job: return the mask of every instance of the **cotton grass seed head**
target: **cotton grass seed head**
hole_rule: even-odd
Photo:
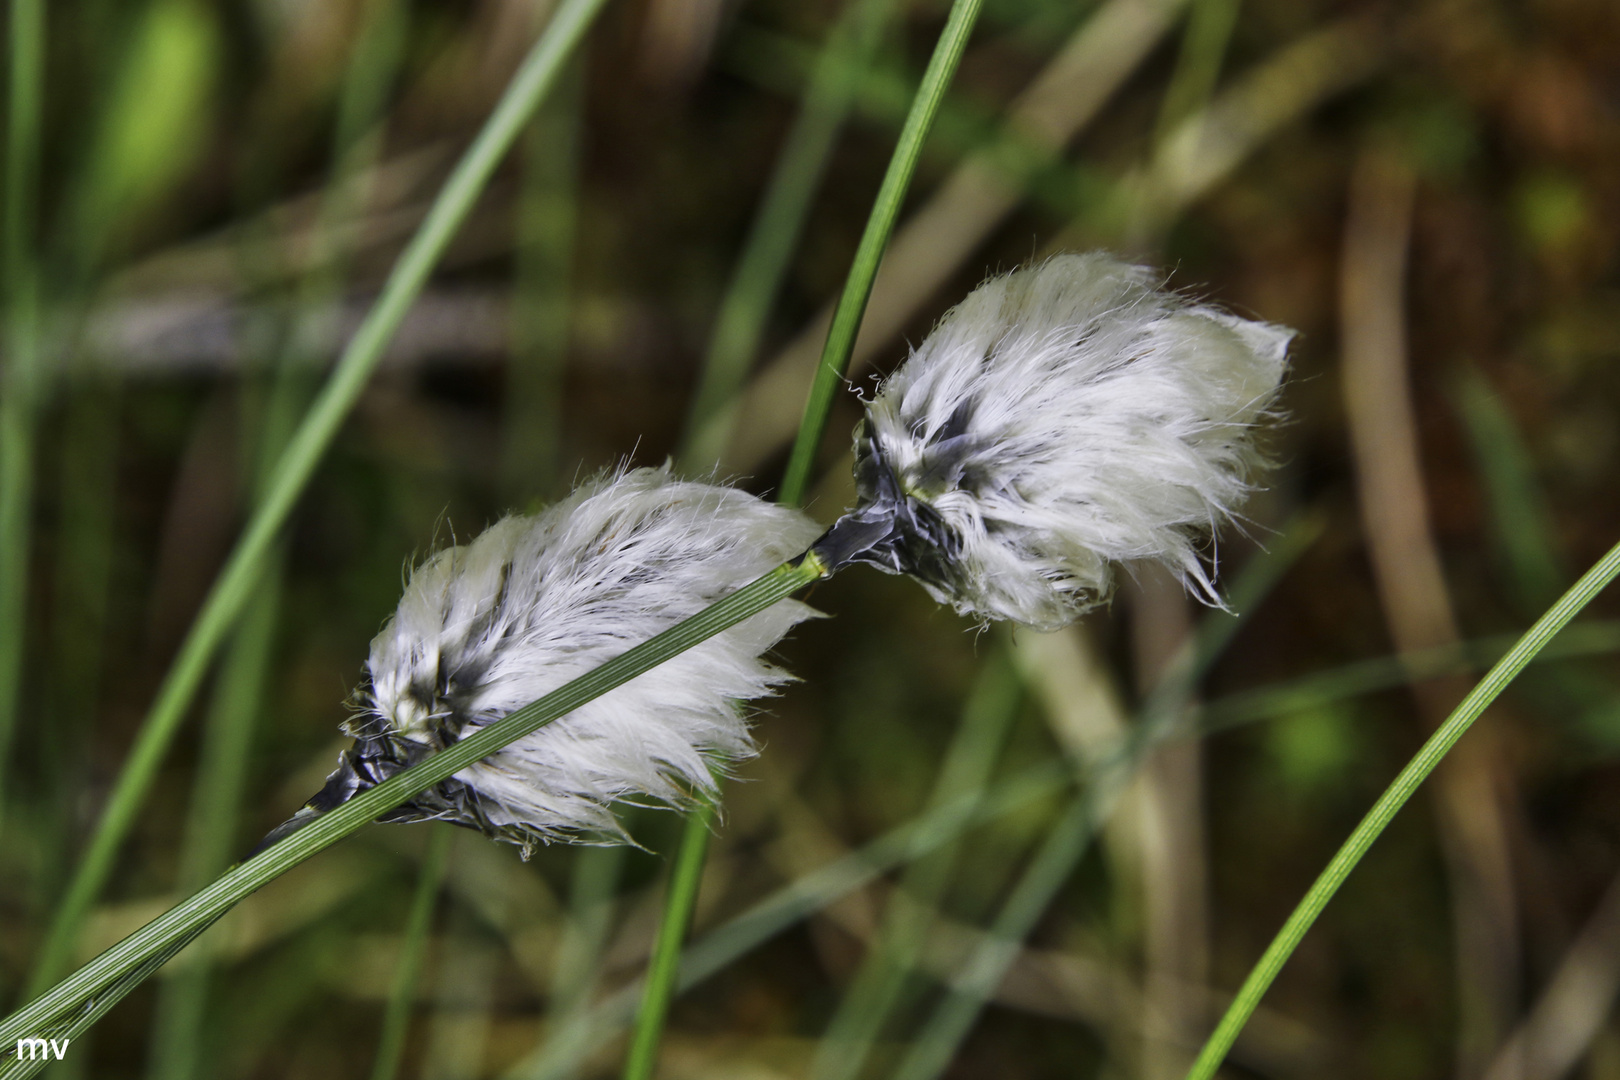
[[[1292,330],[1239,317],[1159,287],[1153,272],[1095,253],[1062,256],[987,281],[949,313],[869,402],[855,441],[859,507],[817,546],[832,565],[858,560],[919,578],[936,598],[965,614],[1055,629],[1109,598],[1116,562],[1162,561],[1202,600],[1219,603],[1201,548],[1214,529],[1238,511],[1263,460],[1254,443],[1255,426],[1269,415],[1284,371]]]
[[[818,530],[805,516],[728,487],[676,480],[667,469],[618,472],[590,483],[539,515],[506,517],[468,544],[442,550],[414,570],[395,614],[372,643],[358,716],[344,727],[357,741],[303,815],[321,813],[486,724],[491,724],[702,609],[804,550]],[[766,694],[790,677],[761,656],[813,610],[790,599],[778,603],[534,732],[390,812],[383,821],[449,820],[525,848],[559,837],[609,843],[626,838],[610,807],[616,800],[687,806],[696,792],[713,790],[715,770],[755,752],[740,703]]]

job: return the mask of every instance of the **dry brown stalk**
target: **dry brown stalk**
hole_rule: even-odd
[[[1418,445],[1418,420],[1410,391],[1405,318],[1406,273],[1416,181],[1404,163],[1375,147],[1364,152],[1351,177],[1341,276],[1342,379],[1368,554],[1389,633],[1399,652],[1454,645],[1460,637],[1429,519]],[[1513,1020],[1520,959],[1517,899],[1509,847],[1509,822],[1516,806],[1496,729],[1487,719],[1459,744],[1435,773],[1434,792],[1441,845],[1449,872],[1454,922],[1459,1019],[1458,1076],[1477,1077]],[[1456,677],[1413,682],[1413,691],[1427,726],[1438,725],[1469,689],[1467,680]]]

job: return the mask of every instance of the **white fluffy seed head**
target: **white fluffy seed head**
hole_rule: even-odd
[[[365,747],[379,748],[358,770],[385,773],[501,718],[684,619],[804,550],[819,530],[807,517],[731,488],[674,479],[666,468],[615,473],[594,481],[539,515],[506,517],[468,544],[442,550],[413,571],[394,617],[372,642],[362,714],[348,726]],[[626,839],[610,807],[616,800],[687,806],[697,791],[713,790],[715,769],[755,753],[740,703],[766,694],[790,677],[761,658],[794,625],[815,612],[790,599],[777,604],[483,759],[396,813],[391,820],[449,819],[525,846],[559,837],[610,843]],[[377,770],[377,754],[396,764]]]
[[[1158,287],[1151,271],[1095,253],[1061,256],[987,281],[949,313],[871,400],[856,443],[863,498],[874,497],[874,476],[882,472],[933,534],[953,550],[917,574],[937,598],[968,614],[1055,629],[1109,598],[1115,563],[1142,560],[1165,562],[1200,599],[1220,602],[1198,548],[1216,526],[1239,510],[1262,459],[1252,440],[1255,425],[1269,414],[1284,373],[1290,329],[1241,318]],[[903,557],[886,568],[917,572]]]

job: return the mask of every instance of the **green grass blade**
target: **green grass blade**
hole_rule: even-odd
[[[201,887],[227,868],[237,836],[241,799],[256,725],[266,693],[278,619],[285,552],[279,544],[267,558],[264,576],[228,644],[207,718],[181,858],[180,889],[186,893]],[[351,177],[376,161],[381,139],[362,139],[364,128],[374,125],[397,72],[406,25],[398,3],[374,4],[346,74],[340,98],[332,175],[318,213],[313,246],[325,247],[349,208],[342,193],[352,189]],[[211,979],[211,956],[201,949],[166,974],[154,1016],[147,1074],[154,1080],[190,1080],[201,1071],[199,1058]],[[268,484],[297,416],[307,402],[313,358],[302,354],[294,325],[273,368],[269,400],[256,410],[249,400],[243,414],[261,413],[257,450],[249,486],[256,496]],[[315,259],[318,269],[301,281],[293,316],[313,310],[339,296],[342,267],[340,260]]]
[[[1549,513],[1535,480],[1533,459],[1504,403],[1477,372],[1467,372],[1457,383],[1455,395],[1484,485],[1492,523],[1520,605],[1528,615],[1547,607],[1567,585],[1571,575],[1558,556]]]
[[[606,0],[566,0],[519,69],[496,108],[443,187],[422,224],[394,266],[381,293],[281,457],[264,496],[212,588],[164,680],[112,790],[95,831],[59,909],[34,971],[33,990],[48,985],[66,964],[84,918],[110,873],[118,848],[133,823],[159,765],[213,657],[252,592],[283,524],[434,266],[535,107],[545,95]]]
[[[511,315],[512,347],[508,366],[503,427],[505,435],[504,486],[509,498],[519,503],[555,491],[563,475],[561,447],[565,363],[570,339],[572,301],[571,284],[580,201],[578,192],[584,70],[577,60],[527,130],[523,142],[523,187],[517,206],[514,299]]]
[[[653,1076],[668,1010],[675,995],[682,948],[694,914],[716,812],[711,801],[705,800],[702,806],[687,815],[667,890],[658,930],[645,978],[645,989],[623,1068],[624,1080],[649,1080]]]
[[[626,849],[621,846],[583,847],[574,858],[569,921],[557,950],[546,1036],[520,1067],[526,1077],[574,1080],[579,1074],[578,1063],[590,1053],[597,1015],[590,1004],[601,974],[601,957],[608,944],[617,887]]]
[[[788,596],[824,575],[824,567],[809,553],[797,562],[785,564],[651,639],[477,732],[326,813],[226,874],[109,949],[0,1023],[0,1054],[18,1038],[78,1013],[89,1002],[100,1002],[131,973],[158,956],[172,955],[177,942],[187,941],[254,890],[420,792],[529,733]]]
[[[842,379],[881,258],[931,125],[973,29],[982,0],[955,0],[891,159],[842,293],[778,498],[785,506],[801,502],[831,408],[835,391]],[[644,996],[623,1073],[624,1080],[650,1080],[656,1065],[658,1046],[669,1004],[673,1000],[682,944],[696,901],[712,825],[712,807],[705,806],[691,815],[685,825],[645,983]]]
[[[452,830],[448,826],[439,825],[431,829],[416,888],[401,941],[400,954],[386,1008],[370,1080],[395,1080],[403,1054],[410,1016],[426,952],[434,911],[447,866]]]
[[[834,314],[779,493],[779,502],[796,506],[804,496],[837,391],[843,380],[885,247],[892,232],[925,141],[976,22],[982,0],[955,0],[898,140]]]
[[[925,943],[930,913],[935,909],[956,866],[957,844],[951,843],[910,862],[902,876],[899,890],[891,897],[881,928],[819,1044],[810,1072],[812,1080],[848,1080],[858,1075],[893,1009]],[[968,701],[930,799],[930,810],[960,798],[977,799],[983,794],[1018,709],[1022,686],[1004,649],[988,660]]]
[[[872,59],[894,7],[894,0],[850,0],[815,62],[797,119],[783,146],[722,301],[687,420],[687,444],[676,457],[685,471],[698,474],[712,468],[719,460],[733,429],[735,400],[757,351],[767,316],[798,242],[828,159],[852,105],[856,87]]]
[[[0,818],[3,822],[11,743],[18,713],[25,646],[36,441],[36,413],[39,394],[38,287],[32,231],[36,214],[45,33],[44,0],[12,0],[10,7],[10,67],[3,202],[3,262],[0,266],[0,294],[6,310],[6,364],[0,376]]]
[[[1188,14],[1175,70],[1165,93],[1155,130],[1154,144],[1163,144],[1175,126],[1204,107],[1213,93],[1228,44],[1238,16],[1240,0],[1195,0]]]
[[[1542,648],[1620,573],[1620,547],[1618,543],[1530,628],[1509,653],[1486,674],[1395,779],[1342,846],[1285,923],[1246,980],[1189,1071],[1187,1080],[1211,1080],[1238,1034],[1295,948],[1346,878],[1407,800],[1473,723]]]
[[[281,587],[279,567],[264,579],[226,654],[205,729],[182,854],[179,886],[187,892],[201,887],[228,867],[240,817],[241,792],[246,778],[252,739],[268,680],[267,675],[278,616]],[[165,978],[154,1019],[148,1074],[154,1080],[187,1080],[199,1074],[199,1053],[209,988],[209,968],[207,952],[192,954]]]

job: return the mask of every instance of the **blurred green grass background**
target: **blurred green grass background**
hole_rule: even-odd
[[[987,273],[1055,249],[1106,246],[1167,268],[1174,283],[1300,331],[1274,485],[1218,548],[1239,620],[1195,609],[1146,571],[1080,630],[1050,637],[977,632],[904,581],[852,571],[811,596],[833,618],[801,628],[780,652],[801,679],[757,718],[764,753],[731,781],[699,908],[697,941],[738,941],[736,917],[965,790],[1030,795],[927,855],[898,858],[732,958],[675,1004],[663,1076],[1176,1077],[1285,913],[1499,634],[1521,628],[1620,533],[1620,13],[1602,0],[1301,4],[1262,0],[989,0],[922,162],[856,351],[861,386]],[[366,651],[414,558],[623,459],[718,472],[765,493],[779,477],[824,326],[946,5],[918,0],[622,0],[608,9],[449,250],[300,503],[277,557],[161,773],[79,945],[88,956],[236,858],[321,784]],[[8,141],[8,188],[38,177],[6,235],[6,566],[20,567],[0,635],[19,665],[0,834],[0,992],[15,1001],[143,714],[302,407],[551,10],[546,0],[78,1],[45,9],[37,163]],[[1620,972],[1620,709],[1610,597],[1556,658],[1528,673],[1358,869],[1237,1046],[1234,1077],[1620,1076],[1620,1028],[1610,1021]],[[370,1076],[432,827],[373,827],[266,889],[72,1048],[61,1076]],[[610,1076],[623,1046],[604,1017],[646,959],[678,820],[639,809],[629,819],[643,850],[546,849],[528,864],[470,834],[453,836],[405,1011],[401,1077]],[[1052,780],[1079,764],[1089,791],[1120,734],[1158,715],[1211,733],[1143,749],[1093,849],[1057,858],[1075,794]],[[846,500],[852,395],[838,406],[811,512],[829,520]],[[1371,360],[1405,350],[1392,408],[1346,409]],[[1399,568],[1437,559],[1440,589],[1402,586]],[[1205,643],[1193,681],[1177,653],[1199,625]]]

